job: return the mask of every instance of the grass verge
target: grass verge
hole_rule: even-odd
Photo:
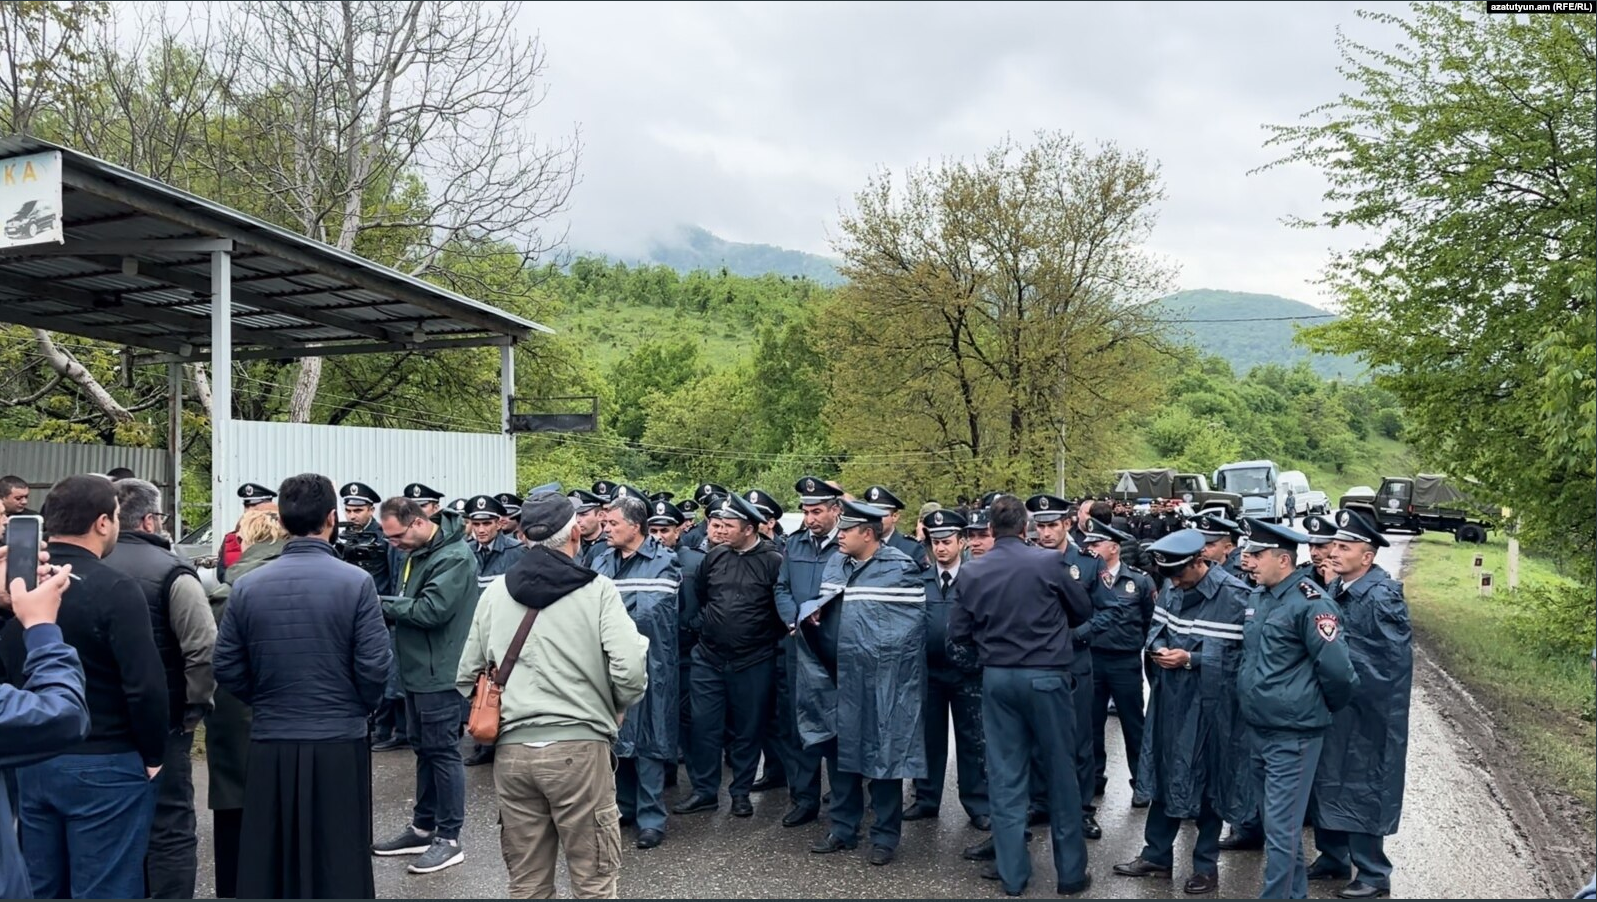
[[[1516,595],[1506,588],[1506,540],[1499,534],[1481,547],[1456,543],[1449,534],[1427,533],[1411,544],[1403,578],[1412,621],[1429,652],[1482,702],[1519,747],[1525,764],[1543,785],[1570,794],[1584,807],[1588,824],[1597,805],[1597,775],[1593,764],[1597,751],[1593,723],[1594,680],[1588,656],[1553,652],[1517,635],[1508,625],[1515,615]],[[1537,583],[1561,580],[1550,565],[1521,553],[1520,584],[1522,591]],[[1475,553],[1483,554],[1483,568],[1494,573],[1495,595],[1480,598],[1471,564]]]

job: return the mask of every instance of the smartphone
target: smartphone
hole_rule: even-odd
[[[10,516],[6,529],[7,562],[5,584],[8,590],[13,580],[21,578],[29,590],[36,588],[41,546],[42,518],[34,515]]]

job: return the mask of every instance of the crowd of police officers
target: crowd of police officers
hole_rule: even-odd
[[[629,712],[616,745],[618,804],[641,849],[662,844],[668,818],[664,796],[684,762],[689,783],[669,812],[680,817],[719,809],[725,762],[731,816],[752,816],[751,794],[788,791],[783,826],[809,825],[825,810],[829,828],[810,850],[824,855],[859,847],[866,806],[871,809],[868,861],[879,866],[892,862],[904,822],[941,816],[951,723],[958,803],[973,829],[991,834],[962,853],[1013,896],[1030,882],[1030,827],[1048,826],[1060,894],[1089,888],[1087,841],[1102,837],[1095,804],[1107,785],[1106,724],[1116,713],[1136,809],[1147,809],[1142,853],[1112,867],[1119,876],[1171,879],[1175,838],[1185,820],[1197,827],[1187,894],[1216,891],[1221,850],[1265,850],[1263,898],[1306,898],[1308,881],[1345,881],[1343,899],[1388,896],[1392,871],[1382,840],[1397,830],[1402,803],[1412,665],[1410,627],[1401,585],[1374,561],[1387,539],[1362,514],[1345,510],[1283,524],[1164,508],[1136,523],[1109,501],[993,492],[961,507],[921,506],[913,539],[898,529],[906,505],[884,485],[851,496],[836,483],[808,475],[794,485],[803,524],[792,536],[781,533],[782,504],[762,489],[738,493],[707,483],[683,500],[605,481],[569,493],[581,539],[581,563],[614,580],[649,647],[649,693]],[[506,572],[519,554],[517,495],[479,495],[444,506],[442,494],[416,482],[403,491],[436,518],[463,517],[482,586]],[[395,554],[373,552],[375,490],[357,481],[341,489],[348,522],[340,546],[386,590]],[[376,750],[405,747],[403,718],[378,714]],[[1317,860],[1305,862],[1303,826],[1312,825]],[[490,763],[493,748],[478,748],[468,763]]]

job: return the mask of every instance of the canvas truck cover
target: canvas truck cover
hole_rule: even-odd
[[[1123,499],[1146,498],[1174,498],[1174,479],[1177,471],[1169,468],[1159,469],[1127,470],[1117,471],[1118,480],[1112,494]]]
[[[1447,482],[1445,476],[1436,474],[1420,474],[1415,477],[1412,502],[1416,508],[1435,509],[1468,509],[1474,506],[1470,499]]]

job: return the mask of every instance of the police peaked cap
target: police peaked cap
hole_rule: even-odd
[[[901,511],[907,506],[901,501],[887,488],[879,485],[868,487],[864,495],[864,500],[870,505],[885,509]]]
[[[632,497],[647,504],[649,503],[649,496],[641,490],[628,484],[615,484],[610,492],[606,497],[606,502],[613,502],[623,497]],[[596,491],[596,495],[601,494]]]
[[[827,503],[840,499],[843,492],[822,479],[812,475],[803,476],[795,483],[794,488],[798,494],[801,505],[811,505]]]
[[[770,519],[780,519],[784,513],[784,509],[771,495],[760,489],[753,489],[744,494],[745,499],[762,512]]]
[[[1196,529],[1188,528],[1173,532],[1152,543],[1147,549],[1156,567],[1166,570],[1179,570],[1197,558],[1207,543],[1207,537]]]
[[[606,502],[612,500],[614,492],[616,488],[616,484],[605,480],[600,480],[593,483],[591,489],[591,493]]]
[[[969,526],[969,521],[957,511],[944,509],[928,512],[920,521],[926,534],[934,538],[944,538],[958,533]]]
[[[1048,523],[1055,522],[1066,517],[1070,506],[1065,500],[1057,496],[1048,494],[1038,494],[1032,496],[1025,501],[1025,507],[1031,514],[1034,521],[1040,523]]]
[[[842,511],[838,521],[840,527],[846,528],[871,523],[881,523],[891,512],[880,507],[844,498],[841,502]]]
[[[1000,497],[1007,493],[1000,491],[991,491],[986,493],[980,498],[979,505],[982,509],[988,508]]]
[[[650,509],[650,515],[646,521],[647,525],[677,526],[685,522],[686,518],[679,508],[666,499],[657,499],[652,502]]]
[[[352,482],[343,486],[340,492],[340,497],[346,506],[351,504],[368,506],[378,504],[381,500],[376,490],[368,485],[358,482]]]
[[[605,500],[591,492],[580,489],[576,489],[568,494],[577,513],[581,513],[601,507],[605,504]]]
[[[471,497],[466,503],[464,514],[468,520],[497,520],[507,515],[505,509],[501,503],[493,497],[485,494]]]
[[[708,503],[711,498],[731,494],[726,488],[716,484],[705,483],[698,486],[695,491],[694,499],[699,505],[708,507]]]
[[[467,499],[457,498],[450,502],[446,507],[458,513],[464,514],[467,506]]]
[[[964,531],[970,532],[989,531],[990,527],[989,515],[986,509],[979,509],[971,512],[966,526]]]
[[[744,498],[735,494],[729,494],[719,497],[714,504],[708,508],[710,518],[721,519],[740,519],[755,524],[765,523],[767,518],[760,511]]]
[[[1103,523],[1095,518],[1090,518],[1084,533],[1083,544],[1091,544],[1104,541],[1122,543],[1135,540],[1133,536],[1111,525]]]
[[[676,504],[676,508],[684,514],[689,514],[698,511],[701,506],[698,502],[691,498],[686,498],[681,502]]]
[[[649,497],[650,502],[671,501],[674,499],[674,493],[667,491],[659,491],[651,494]]]
[[[275,500],[278,494],[274,491],[255,483],[246,483],[238,488],[237,495],[244,503],[246,507]]]
[[[1216,514],[1202,514],[1192,520],[1191,527],[1202,533],[1211,541],[1228,536],[1235,538],[1242,535],[1242,530],[1237,523]]]
[[[522,498],[512,493],[505,492],[495,495],[494,500],[498,502],[504,509],[506,516],[514,517],[519,515],[519,510],[522,503]]]
[[[1361,512],[1348,509],[1335,511],[1334,518],[1337,530],[1333,538],[1338,541],[1367,543],[1375,547],[1386,547],[1390,544],[1372,522]]]
[[[1310,541],[1310,537],[1290,527],[1270,523],[1256,518],[1248,517],[1241,521],[1240,528],[1245,540],[1242,549],[1246,553],[1253,553],[1270,549],[1278,549],[1295,553],[1299,545],[1306,544]]]
[[[1304,518],[1304,531],[1308,536],[1308,544],[1313,545],[1323,545],[1330,544],[1334,540],[1337,529],[1333,521],[1328,516],[1310,515]]]
[[[415,502],[425,502],[440,503],[443,499],[443,494],[419,482],[415,482],[406,486],[403,495]]]

